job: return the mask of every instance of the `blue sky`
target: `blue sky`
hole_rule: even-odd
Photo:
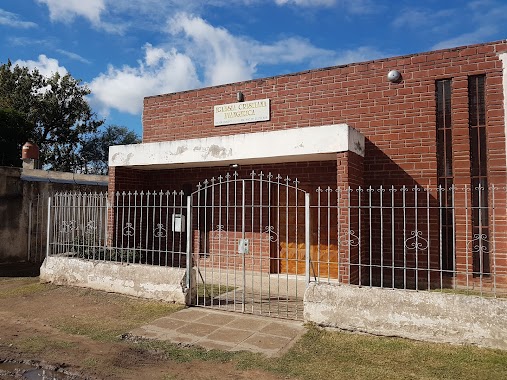
[[[453,0],[402,0],[392,1],[370,0],[23,0],[0,0],[0,63],[6,63],[8,59],[21,65],[38,68],[43,74],[70,72],[74,77],[82,80],[93,92],[89,99],[95,112],[109,124],[123,125],[141,134],[142,98],[147,96],[288,73],[309,69],[343,64],[507,38],[507,2],[500,0],[457,1]]]

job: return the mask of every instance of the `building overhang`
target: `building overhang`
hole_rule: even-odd
[[[361,133],[345,124],[286,129],[282,130],[191,139],[117,146],[111,146],[109,150],[109,167],[133,167],[147,169],[223,166],[233,164],[255,164],[312,161],[336,160],[336,153],[350,151],[364,157],[364,137]]]

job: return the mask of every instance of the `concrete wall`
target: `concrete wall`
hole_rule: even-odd
[[[0,167],[0,263],[26,261],[43,262],[45,238],[40,234],[45,234],[45,219],[47,195],[59,191],[107,191],[107,176],[88,175],[58,172],[51,172],[42,170]],[[28,239],[30,223],[30,210],[32,210],[32,225],[30,248]],[[31,203],[39,198],[39,204]]]
[[[455,294],[447,294],[436,292],[424,292],[371,288],[362,288],[351,286],[312,283],[306,290],[304,298],[304,317],[306,321],[346,330],[389,336],[396,336],[426,341],[471,344],[492,348],[507,349],[507,300]]]
[[[26,260],[27,255],[28,233],[28,211],[24,209],[23,196],[24,191],[22,183],[20,179],[21,169],[17,168],[0,167],[0,262],[13,262]]]
[[[185,289],[186,269],[168,267],[131,264],[127,265],[113,262],[91,261],[74,258],[50,256],[46,258],[41,268],[40,277],[41,282],[49,282],[59,285],[69,285],[129,295],[137,297],[162,300],[182,304],[189,304],[196,295],[195,289],[190,292]],[[192,271],[192,279],[191,283],[195,284],[195,271]]]

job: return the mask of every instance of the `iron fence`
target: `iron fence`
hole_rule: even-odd
[[[312,205],[312,253],[310,270],[313,282],[334,282],[364,286],[419,290],[461,292],[482,295],[507,295],[506,188],[493,186],[471,188],[470,186],[443,188],[392,186],[387,188],[317,188],[315,196],[316,200]]]
[[[34,263],[42,263],[46,254],[47,220],[47,212],[49,193],[39,193],[30,198],[28,206],[28,225],[27,248],[27,261]]]
[[[142,192],[97,193],[57,193],[52,198],[50,221],[52,227],[48,255],[64,255],[93,260],[115,261],[123,263],[133,263],[180,267],[185,267],[186,237],[183,230],[179,230],[175,227],[181,228],[186,212],[185,198],[183,192],[174,191]]]
[[[468,187],[393,187],[320,188],[310,192],[309,218],[310,244],[296,232],[293,242],[285,235],[283,247],[270,237],[293,227],[295,232],[304,217],[304,208],[300,217],[286,201],[284,206],[292,217],[278,218],[276,224],[268,223],[271,229],[259,231],[266,234],[266,244],[262,244],[267,264],[261,268],[279,276],[282,271],[287,276],[302,274],[299,263],[306,267],[306,279],[310,281],[399,289],[460,292],[482,295],[501,296],[507,294],[507,245],[506,188],[493,186],[473,188]],[[188,198],[183,191],[157,191],[151,192],[83,193],[57,193],[51,199],[47,255],[64,255],[86,259],[178,267],[187,267],[187,226]],[[189,225],[193,231],[189,232],[192,256],[191,265],[199,265],[198,260],[208,260],[209,248],[200,254],[198,247],[206,242],[197,229],[199,223],[207,222],[202,210],[215,210],[212,195],[209,206],[196,198],[195,222]],[[281,205],[264,205],[271,189],[261,189],[262,219],[275,216]],[[225,246],[217,265],[225,265],[229,261],[222,256],[229,254],[237,255],[237,242],[229,244],[234,233],[230,233],[226,245],[221,239],[218,243]],[[294,255],[280,256],[286,247],[294,247]],[[218,209],[223,213],[231,210],[231,202]],[[210,233],[221,232],[223,223],[216,222],[218,230],[210,229]],[[264,229],[263,219],[257,222]],[[240,207],[234,207],[234,212],[239,213]],[[256,219],[252,217],[248,221],[252,224]],[[232,221],[230,214],[223,214]],[[253,203],[258,201],[250,196]]]

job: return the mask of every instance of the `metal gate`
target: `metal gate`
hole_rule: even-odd
[[[309,218],[309,194],[298,186],[300,181],[252,171],[248,179],[241,179],[236,172],[204,181],[197,186],[197,190],[188,197],[187,245],[188,258],[193,260],[193,266],[196,271],[197,293],[196,305],[285,318],[303,319],[303,294],[309,279],[308,264],[310,247]]]

